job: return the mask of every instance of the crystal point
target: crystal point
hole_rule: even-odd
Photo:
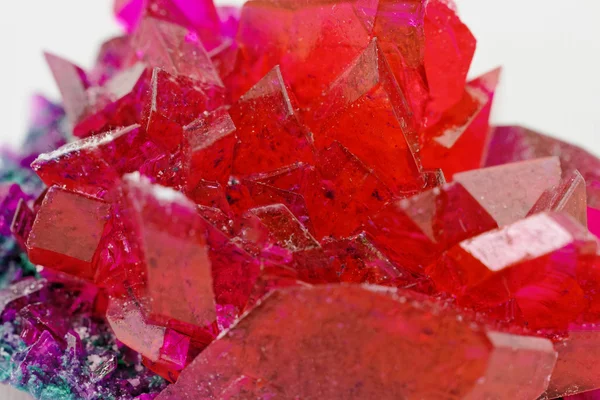
[[[520,163],[516,163],[459,173],[454,176],[454,180],[462,185],[490,214],[501,226],[508,224],[526,216],[536,202],[545,191],[559,184],[561,177],[561,167],[559,159],[555,157],[550,157]]]

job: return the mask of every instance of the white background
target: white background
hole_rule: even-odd
[[[474,76],[500,65],[505,67],[493,114],[493,122],[500,124],[522,124],[584,146],[600,156],[600,22],[600,0],[457,0],[459,13],[478,39],[477,50],[471,73]],[[89,67],[102,40],[120,31],[111,14],[112,0],[4,0],[0,18],[0,143],[17,144],[25,131],[28,112],[28,100],[31,93],[38,92],[58,100],[58,92],[42,57],[42,51],[47,50],[75,61],[85,67]],[[0,399],[13,399],[0,390]]]

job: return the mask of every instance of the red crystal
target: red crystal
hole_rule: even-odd
[[[600,185],[600,162],[598,158],[581,148],[573,145],[522,127],[514,126],[506,126],[493,129],[484,165],[488,166],[504,164],[511,162],[553,156],[559,157],[564,172],[578,170],[585,180],[588,192],[588,202],[592,207],[600,208],[600,196],[597,189]]]
[[[382,248],[392,261],[416,273],[423,274],[423,269],[443,251],[453,245],[465,239],[497,227],[497,223],[482,205],[459,183],[451,183],[403,200],[388,203],[382,210],[372,216],[366,226],[367,231],[373,236],[374,242]]]
[[[442,169],[446,177],[451,178],[458,172],[481,168],[489,134],[489,120],[494,92],[499,80],[500,69],[496,69],[468,83],[460,101],[444,112],[438,122],[423,131],[424,142],[421,156],[425,167]]]
[[[27,241],[28,255],[32,263],[37,263],[87,279],[92,279],[95,273],[92,263],[92,259],[98,250],[104,227],[107,221],[110,205],[100,200],[92,198],[80,193],[68,191],[54,185],[47,192],[37,214]]]
[[[210,114],[201,117],[185,126],[183,131],[189,156],[189,165],[185,167],[189,173],[187,180],[187,186],[189,191],[195,190],[202,180],[216,182],[222,185],[226,185],[232,173],[234,147],[237,141],[236,128],[228,112],[223,109],[219,109]]]
[[[430,95],[430,101],[428,105],[428,113],[435,113],[444,111],[456,104],[463,97],[464,83],[475,51],[476,41],[468,28],[463,24],[447,2],[439,0],[435,0],[427,3],[424,25],[425,38],[424,57],[424,64]]]
[[[416,298],[407,293],[348,286],[322,286],[290,289],[274,293],[223,336],[216,340],[187,367],[176,384],[168,388],[159,396],[159,400],[190,398],[220,398],[233,392],[235,398],[249,390],[253,399],[265,390],[276,397],[289,398],[363,399],[372,398],[394,399],[412,397],[422,398],[441,393],[454,393],[461,398],[486,398],[492,394],[501,398],[535,398],[546,389],[548,375],[554,366],[556,355],[547,339],[521,337],[486,330],[460,318],[454,311],[441,309],[427,300]],[[389,368],[406,362],[411,364],[411,368]],[[250,384],[246,377],[259,380],[262,385]],[[514,368],[505,369],[507,360]]]
[[[233,169],[234,174],[244,176],[266,171],[274,170],[299,161],[312,162],[312,147],[309,141],[308,132],[299,120],[296,110],[295,102],[283,80],[279,67],[275,67],[235,103],[229,111],[234,124],[237,128],[236,134],[238,139],[235,149]]]
[[[318,119],[324,120],[315,136],[315,142],[318,148],[330,146],[333,141],[338,141],[372,169],[389,188],[396,193],[412,192],[422,188],[423,184],[415,152],[418,147],[418,142],[410,111],[403,94],[394,79],[381,50],[377,45],[377,41],[373,40],[366,49],[333,84],[320,109],[316,113]]]
[[[49,189],[34,202],[41,189],[22,176],[24,192],[16,186],[3,186],[0,219],[9,268],[21,257],[17,243],[25,248],[31,262],[40,265],[48,287],[74,277],[87,285],[94,318],[105,318],[117,340],[133,351],[147,369],[173,383],[157,399],[242,399],[300,398],[341,399],[402,398],[521,399],[552,398],[599,388],[595,348],[600,341],[600,252],[595,234],[600,234],[600,161],[584,150],[519,127],[490,128],[489,119],[500,68],[466,82],[476,43],[450,2],[442,0],[250,0],[240,9],[214,6],[211,0],[116,0],[114,10],[128,32],[104,43],[90,71],[49,53],[45,56],[62,95],[69,128],[78,139],[44,155],[31,151],[49,147],[36,142],[14,165],[28,163]],[[25,279],[0,298],[0,307],[19,301],[18,317],[23,321],[22,340],[30,347],[25,359],[47,350],[52,368],[58,368],[63,347],[82,356],[92,350],[58,314],[23,292],[41,290]],[[89,365],[89,385],[97,385],[111,375],[121,377],[128,358],[112,356],[101,365]]]
[[[587,299],[596,297],[589,280],[596,261],[598,246],[597,239],[568,216],[543,213],[535,215],[502,228],[464,241],[447,251],[439,260],[428,267],[427,272],[438,287],[457,296],[459,304],[475,308],[501,319],[508,318],[511,323],[524,325],[534,330],[547,328],[564,329],[571,323],[590,318],[585,314],[595,313],[589,306]],[[518,311],[505,316],[508,303]]]
[[[462,185],[486,210],[497,222],[501,226],[508,224],[526,216],[545,191],[559,184],[561,177],[561,166],[558,158],[543,158],[527,162],[510,164],[489,168],[459,173],[454,176],[454,180]]]

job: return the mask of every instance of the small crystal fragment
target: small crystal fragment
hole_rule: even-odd
[[[53,185],[46,194],[33,224],[32,229],[27,241],[28,256],[33,263],[39,264],[86,279],[93,279],[95,271],[92,265],[92,260],[98,248],[108,216],[110,205],[102,201],[77,192],[68,191]]]
[[[529,212],[529,215],[539,212],[546,211],[563,212],[569,214],[585,227],[588,223],[586,192],[586,184],[580,173],[576,169],[567,174],[558,185],[545,191]]]
[[[486,210],[497,222],[501,227],[521,218],[525,217],[543,193],[547,190],[559,184],[561,177],[561,167],[559,159],[555,157],[550,157],[520,163],[516,163],[459,173],[454,176],[454,180],[462,185]]]
[[[275,67],[233,105],[229,112],[237,129],[236,133],[238,140],[234,150],[234,162],[233,166],[234,174],[243,176],[261,172],[274,170],[296,162],[312,162],[312,145],[309,140],[308,131],[301,123],[296,111],[295,101],[284,81],[279,67]]]
[[[423,269],[443,251],[453,245],[463,240],[483,232],[496,228],[498,224],[481,204],[459,183],[450,183],[403,200],[389,202],[378,212],[371,216],[364,227],[371,235],[375,244],[381,248],[393,262],[411,271],[419,274],[423,273]]]
[[[555,156],[559,158],[564,172],[575,170],[579,171],[585,180],[588,188],[588,204],[593,207],[600,208],[600,196],[594,196],[598,192],[594,188],[600,186],[600,161],[593,155],[579,147],[519,126],[500,126],[492,130],[486,159],[483,165],[488,166],[494,166],[519,161]]]
[[[183,133],[189,153],[189,161],[187,182],[188,190],[193,190],[197,187],[201,180],[218,182],[222,186],[226,185],[232,173],[232,169],[234,153],[234,147],[237,141],[236,128],[228,112],[223,109],[219,109],[207,115],[202,116],[184,127]]]

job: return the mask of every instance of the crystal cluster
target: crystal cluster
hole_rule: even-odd
[[[62,107],[37,98],[34,125],[20,152],[2,152],[0,287],[0,378],[42,399],[440,399],[587,399],[600,387],[600,239],[600,160],[579,148],[521,127],[489,127],[489,118],[500,69],[466,81],[476,42],[450,2],[439,0],[250,0],[241,8],[215,7],[210,0],[116,0],[115,13],[127,32],[102,44],[95,66],[88,71],[51,53],[45,56],[62,95]]]

